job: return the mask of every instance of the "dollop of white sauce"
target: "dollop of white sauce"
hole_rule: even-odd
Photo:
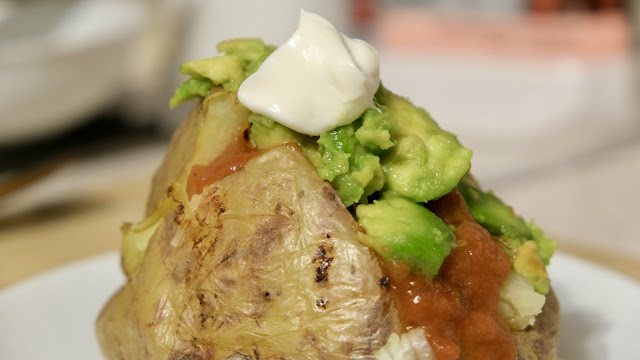
[[[241,103],[252,111],[270,118],[298,132],[314,136],[342,125],[350,124],[367,109],[374,106],[373,97],[379,86],[379,57],[377,51],[369,44],[361,40],[350,38],[341,33],[327,20],[318,15],[301,10],[300,17],[297,29],[287,42],[275,50],[263,63],[258,70],[243,82],[238,91],[238,98]]]

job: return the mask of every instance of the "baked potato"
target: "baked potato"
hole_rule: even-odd
[[[141,223],[123,227],[123,265],[129,281],[107,303],[97,321],[97,337],[107,359],[250,359],[372,358],[392,334],[403,332],[396,307],[383,283],[384,275],[379,258],[358,240],[359,227],[330,184],[322,180],[301,149],[294,145],[282,145],[259,153],[245,164],[243,168],[206,186],[199,194],[187,194],[187,181],[193,165],[214,161],[236,136],[248,128],[248,113],[237,101],[233,92],[216,88],[196,107],[173,137],[165,159],[154,177],[149,199],[147,218]],[[513,332],[519,359],[554,359],[558,319],[557,303],[551,291],[544,308],[533,327]]]
[[[166,157],[153,178],[144,221],[123,226],[122,263],[128,281],[108,302],[97,319],[97,337],[107,359],[424,359],[451,360],[554,359],[559,307],[550,288],[546,267],[556,245],[533,222],[527,222],[490,191],[483,191],[470,174],[472,153],[454,135],[440,128],[427,112],[385,88],[379,81],[377,52],[369,44],[343,36],[324,18],[301,11],[301,23],[289,42],[277,49],[257,39],[236,39],[217,44],[222,56],[183,63],[179,71],[190,77],[176,91],[170,106],[198,97],[198,104],[172,137]]]

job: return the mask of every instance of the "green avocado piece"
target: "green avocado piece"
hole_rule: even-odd
[[[171,108],[173,108],[182,103],[192,99],[196,97],[200,97],[204,98],[214,85],[209,79],[195,78],[189,78],[180,85],[175,91],[173,96],[170,100],[169,104]]]
[[[362,154],[354,156],[354,162],[350,165],[349,172],[336,176],[331,183],[345,205],[349,206],[355,203],[366,202],[366,198],[377,191],[381,190],[384,184],[384,174],[378,157],[371,154]]]
[[[249,76],[254,73],[266,58],[274,51],[275,47],[265,45],[261,39],[238,39],[220,42],[217,47],[218,51],[225,53],[225,55],[185,62],[180,65],[180,73],[190,77],[176,91],[169,104],[172,108],[195,97],[204,97],[213,86],[220,86],[231,91],[237,91],[242,82]],[[204,91],[205,84],[209,87]]]
[[[555,250],[556,242],[552,239],[546,236],[542,230],[531,220],[527,225],[529,229],[533,235],[533,240],[536,244],[539,253],[542,261],[545,265],[549,265],[550,260]]]
[[[302,148],[306,155],[316,168],[318,168],[324,165],[321,158],[315,138],[296,132],[260,114],[252,113],[248,119],[251,125],[249,129],[249,139],[256,149],[268,149],[278,145],[289,143],[298,145]]]
[[[251,125],[249,129],[249,137],[253,144],[258,149],[267,149],[279,144],[290,143],[300,144],[305,142],[305,135],[296,132],[260,114],[252,113],[248,119]]]
[[[361,204],[356,207],[356,215],[361,226],[366,230],[366,234],[359,237],[360,241],[374,250],[384,258],[397,260],[409,266],[413,272],[432,277],[436,275],[445,258],[450,252],[455,236],[451,229],[438,217],[423,206],[412,201],[401,197],[385,197],[370,204]]]
[[[275,46],[267,45],[260,39],[234,39],[220,42],[217,46],[217,50],[226,54],[236,56],[240,61],[243,68],[243,81],[257,70],[263,62],[276,48]]]
[[[324,165],[317,169],[321,177],[326,180],[333,181],[337,175],[346,174],[349,170],[350,164],[353,160],[358,142],[354,135],[355,131],[353,124],[349,124],[337,128],[333,130],[321,133],[317,141]]]
[[[474,219],[489,231],[491,235],[497,236],[502,235],[514,238],[519,238],[532,239],[533,235],[523,218],[517,215],[510,206],[507,205],[491,191],[484,192],[464,181],[460,181],[458,189],[464,198]]]
[[[275,50],[274,46],[265,45],[261,39],[255,38],[248,39],[235,39],[223,41],[217,44],[217,50],[226,54],[227,55],[234,55],[240,58],[244,65],[254,62],[259,61],[270,54]]]
[[[360,127],[356,130],[354,134],[359,143],[372,153],[378,155],[396,144],[392,137],[392,133],[390,120],[391,114],[387,106],[380,106],[377,108],[371,108],[366,110],[361,117],[362,123]]]
[[[217,85],[221,85],[228,90],[237,91],[240,84],[244,79],[242,63],[240,57],[233,55],[224,55],[211,58],[190,61],[180,64],[180,71],[181,74],[190,76],[197,79],[205,78],[210,80]]]
[[[321,155],[322,165],[317,168],[319,175],[324,179],[330,181],[346,207],[358,202],[366,202],[366,198],[375,192],[381,190],[385,182],[384,173],[378,156],[371,153],[371,148],[375,148],[374,143],[367,143],[367,147],[360,143],[356,134],[362,126],[362,122],[359,120],[351,124],[339,127],[335,129],[321,134],[317,140],[318,150]],[[371,133],[377,131],[373,129],[368,129]]]
[[[534,288],[536,292],[544,295],[548,293],[550,280],[547,273],[545,265],[544,265],[535,242],[531,240],[527,240],[518,248],[513,263],[513,267],[516,272],[524,277]]]
[[[382,159],[382,165],[387,178],[386,189],[396,194],[413,200],[417,202],[426,202],[440,197],[451,191],[470,168],[471,151],[463,147],[454,135],[441,129],[423,109],[416,107],[407,100],[381,88],[377,95],[379,103],[388,107],[391,113],[393,131],[396,135],[397,143],[389,155]]]

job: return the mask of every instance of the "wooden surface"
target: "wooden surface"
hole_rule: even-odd
[[[57,266],[120,248],[120,227],[126,221],[135,221],[140,219],[143,210],[148,180],[129,180],[101,190],[93,196],[91,196],[19,216],[11,219],[0,220],[0,289],[6,286]]]

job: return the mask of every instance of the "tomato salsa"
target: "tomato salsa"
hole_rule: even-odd
[[[217,158],[208,164],[194,165],[190,171],[187,183],[186,190],[189,198],[195,194],[200,194],[205,186],[223,178],[232,173],[242,169],[248,161],[262,153],[262,151],[252,148],[243,131],[242,130]]]
[[[438,360],[463,359],[516,359],[515,343],[508,328],[500,317],[497,309],[500,289],[510,270],[510,263],[507,256],[497,243],[493,241],[489,233],[472,218],[461,195],[455,190],[447,195],[429,204],[428,208],[444,220],[447,224],[455,226],[455,232],[457,245],[446,259],[436,277],[429,279],[419,275],[412,274],[406,266],[393,262],[388,262],[385,267],[389,278],[389,288],[397,306],[400,318],[407,329],[422,327]]]

